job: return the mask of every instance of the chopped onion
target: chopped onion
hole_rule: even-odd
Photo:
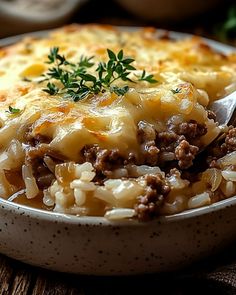
[[[232,181],[236,181],[236,171],[225,170],[221,172],[223,177],[224,177],[225,180]]]
[[[211,186],[211,191],[213,192],[217,190],[220,185],[222,178],[221,171],[215,168],[209,168],[211,169],[207,169],[202,175],[202,180],[210,184]]]
[[[220,166],[221,168],[225,168],[231,165],[236,165],[236,151],[233,152],[228,154],[221,158],[217,160],[217,162]]]

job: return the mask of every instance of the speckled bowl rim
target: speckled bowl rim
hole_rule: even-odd
[[[192,218],[205,215],[228,208],[236,206],[236,196],[220,201],[207,206],[186,210],[182,212],[171,215],[161,216],[151,221],[145,222],[141,222],[137,220],[133,219],[113,220],[109,220],[104,217],[90,216],[78,216],[61,213],[39,209],[19,204],[0,198],[0,210],[2,209],[14,214],[19,215],[26,215],[32,218],[50,221],[54,221],[61,222],[67,224],[84,224],[104,226],[118,225],[121,226],[150,226],[150,224],[160,224],[174,222]]]
[[[110,226],[114,225],[125,226],[150,226],[150,224],[159,224],[179,221],[184,219],[188,219],[203,215],[209,214],[213,212],[223,210],[230,207],[236,206],[236,196],[234,196],[212,204],[207,206],[188,210],[175,214],[166,216],[161,216],[152,221],[147,222],[143,222],[133,219],[116,220],[112,221],[103,217],[89,216],[77,216],[38,209],[31,207],[19,204],[0,198],[0,207],[9,212],[13,212],[17,215],[27,215],[32,218],[55,222],[55,221],[67,224],[84,224],[104,226]],[[25,37],[42,37],[54,30],[46,30],[42,31],[33,32],[5,38],[0,40],[0,47],[11,45],[19,41]],[[226,54],[236,50],[234,47],[229,45],[205,38],[203,38],[210,46],[219,51]],[[157,37],[163,33],[168,32],[170,38],[179,39],[194,36],[186,33],[162,30],[163,29],[157,29]],[[141,27],[137,27],[117,26],[118,30],[129,31],[135,31],[143,28]]]

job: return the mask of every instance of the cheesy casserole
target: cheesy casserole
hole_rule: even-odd
[[[208,110],[209,103],[226,95],[236,89],[236,53],[225,55],[212,49],[199,37],[177,40],[170,40],[167,35],[157,38],[155,29],[149,28],[133,32],[125,32],[109,26],[87,25],[72,25],[57,30],[42,38],[28,37],[17,43],[0,49],[0,196],[14,202],[38,208],[81,216],[104,216],[109,219],[134,218],[146,220],[162,215],[177,213],[187,209],[204,206],[236,194],[236,130],[232,126],[223,128],[218,126],[214,113]],[[47,61],[51,48],[58,48],[62,57],[75,65],[85,56],[94,62],[88,68],[88,74],[98,77],[97,64],[107,63],[109,58],[107,49],[117,54],[122,48],[125,58],[133,59],[132,64],[134,68],[129,74],[127,80],[115,79],[113,86],[127,91],[120,93],[107,90],[89,94],[77,101],[58,93],[47,93],[48,81],[41,78],[46,76],[51,66]],[[138,79],[144,72],[155,78],[153,83]],[[56,88],[62,88],[61,82],[52,77],[51,81]],[[68,66],[66,62],[61,68],[66,71]],[[204,153],[198,152],[207,147]],[[213,144],[209,144],[216,138]]]

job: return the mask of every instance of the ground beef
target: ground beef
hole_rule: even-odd
[[[162,177],[161,175],[146,175],[145,178],[147,185],[146,193],[145,195],[140,197],[137,204],[134,206],[138,219],[142,221],[146,221],[158,216],[158,212],[160,208],[160,207],[163,203],[165,198],[169,192],[170,188]]]
[[[124,161],[124,165],[133,164],[137,164],[137,160],[135,154],[131,152],[128,154],[127,160],[126,158]]]
[[[84,155],[85,161],[92,163],[93,164],[94,164],[96,160],[97,156],[97,154],[100,148],[96,145],[87,145],[83,148],[82,153],[83,157]]]
[[[156,131],[154,127],[151,124],[141,121],[138,124],[137,129],[137,133],[138,141],[141,143],[149,142],[150,141],[154,141],[156,138]]]
[[[154,166],[158,165],[159,155],[160,150],[157,148],[154,141],[150,141],[142,145],[142,149],[144,158],[144,163],[142,164],[148,164],[146,165]]]
[[[146,164],[152,166],[156,166],[165,167],[167,162],[169,162],[167,167],[172,166],[172,162],[177,160],[178,165],[181,169],[185,169],[190,167],[195,156],[199,149],[200,145],[200,140],[201,136],[205,135],[207,131],[206,125],[197,123],[195,120],[191,120],[188,122],[182,122],[177,124],[173,124],[173,122],[167,123],[167,131],[157,132],[152,125],[141,121],[138,124],[138,128],[137,135],[141,148],[142,159],[140,164]]]
[[[191,120],[187,122],[175,123],[175,125],[172,120],[167,123],[167,130],[159,132],[156,131],[152,125],[146,122],[140,121],[138,124],[137,133],[137,137],[140,144],[141,148],[142,159],[140,164],[144,164],[152,166],[156,166],[165,167],[168,161],[168,167],[172,165],[172,162],[178,160],[179,167],[184,169],[189,168],[200,146],[200,138],[207,133],[207,129],[205,124],[201,124],[194,120]],[[189,145],[187,149],[187,144]]]
[[[228,132],[226,136],[225,141],[221,146],[221,149],[224,154],[229,153],[235,151],[236,151],[236,128],[231,128]]]
[[[173,152],[175,149],[176,145],[178,145],[178,141],[180,137],[180,136],[175,133],[176,132],[170,131],[163,131],[165,132],[160,132],[157,134],[156,141],[157,147],[161,150],[159,151]]]
[[[32,147],[37,147],[37,145],[42,144],[46,144],[50,143],[52,139],[49,137],[44,135],[38,134],[34,135],[33,136],[32,131],[30,127],[25,133],[25,140],[27,144],[28,144]]]
[[[50,148],[48,144],[39,144],[35,147],[30,147],[30,148],[26,150],[26,164],[32,167],[33,174],[37,182],[38,188],[43,189],[48,188],[51,184],[54,179],[55,181],[55,176],[48,168],[43,159],[45,155],[47,155],[51,157],[56,164],[62,163],[65,159],[66,160],[63,156],[56,152],[51,149]]]
[[[222,150],[220,145],[217,145],[213,147],[208,147],[210,148],[206,151],[207,153],[206,162],[209,168],[220,168],[218,163],[217,162],[218,159],[222,157],[227,153],[225,151],[225,154]]]
[[[118,149],[109,150],[100,148],[96,145],[92,145],[94,146],[85,146],[82,152],[85,161],[92,163],[94,167],[98,172],[108,176],[112,170],[122,167],[124,164],[124,159],[121,155]]]
[[[207,110],[207,115],[208,119],[214,120],[216,123],[216,115],[213,111],[209,110]]]
[[[207,129],[205,124],[200,124],[195,121],[196,120],[191,120],[188,122],[184,122],[179,124],[176,129],[177,134],[182,135],[184,135],[188,141],[189,140],[194,139],[198,137],[198,138],[206,134],[207,133]]]
[[[177,125],[171,124],[168,126],[168,130],[163,132],[158,133],[156,138],[157,146],[161,151],[173,152],[182,140],[187,140],[191,145],[194,141],[195,144],[199,138],[207,133],[207,129],[205,124],[200,124],[195,121],[196,120],[191,120],[188,122],[183,122]]]
[[[158,158],[159,150],[156,145],[155,141],[156,137],[156,132],[154,128],[151,124],[141,121],[138,124],[137,132],[137,136],[138,140],[141,145],[141,150],[143,158],[141,161],[142,163],[140,164],[146,164],[152,166],[156,166],[158,163]]]
[[[177,161],[178,159],[178,164],[181,169],[186,169],[190,167],[193,163],[193,161],[199,149],[198,147],[191,145],[185,140],[182,140],[176,148],[175,150],[175,154]]]
[[[181,171],[180,170],[176,168],[174,168],[170,169],[170,170],[166,175],[166,177],[169,177],[173,175],[179,177],[177,178],[181,178]]]
[[[219,168],[219,166],[217,163],[217,159],[218,159],[224,156],[228,153],[230,153],[234,151],[236,151],[236,128],[230,125],[229,130],[226,134],[221,135],[220,138],[215,141],[208,147],[207,152],[206,162],[207,162],[209,167],[212,168]]]
[[[35,158],[35,159],[31,161],[31,165],[34,177],[35,177],[38,187],[42,190],[48,188],[52,183],[55,179],[55,175],[50,171],[44,162],[43,159],[39,158]]]

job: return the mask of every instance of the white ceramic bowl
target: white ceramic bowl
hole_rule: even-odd
[[[236,196],[208,206],[192,210],[144,223],[133,220],[112,222],[100,217],[77,217],[34,209],[0,199],[0,252],[8,256],[30,264],[63,272],[94,275],[125,275],[169,271],[183,267],[216,252],[235,240],[236,228]],[[233,48],[212,41],[208,41],[213,47],[224,52],[229,52]],[[0,41],[0,47],[18,41],[23,36],[17,36]],[[170,37],[181,38],[186,34],[171,33]],[[47,32],[38,32],[36,36],[45,35]]]
[[[86,0],[70,0],[62,1],[59,5],[55,7],[49,6],[47,10],[43,11],[38,10],[34,5],[34,1],[32,1],[33,4],[27,10],[23,5],[22,9],[19,4],[17,6],[15,1],[0,0],[0,36],[5,36],[27,32],[52,28],[65,24],[71,16]]]
[[[54,270],[81,274],[98,275],[125,275],[158,272],[175,270],[190,264],[195,261],[215,253],[234,240],[236,231],[236,197],[206,207],[189,211],[163,218],[150,222],[143,223],[136,221],[127,221],[111,222],[102,218],[78,217],[41,211],[14,204],[4,200],[0,200],[0,252],[8,256],[22,261],[31,264]]]

